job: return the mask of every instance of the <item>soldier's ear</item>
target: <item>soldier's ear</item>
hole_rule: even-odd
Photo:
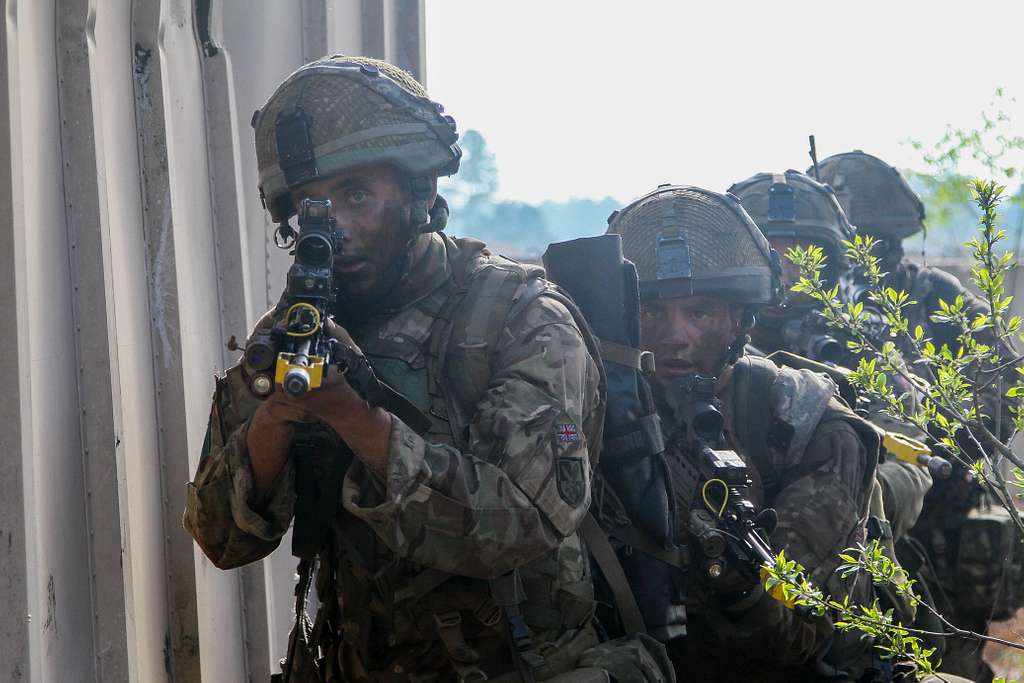
[[[438,188],[438,177],[435,171],[429,177],[431,184],[431,189],[427,203],[427,208],[428,212],[434,207],[438,194],[437,190]]]
[[[741,304],[731,303],[729,310],[730,321],[733,334],[737,335],[744,331],[749,326],[747,322],[747,310],[745,306]]]

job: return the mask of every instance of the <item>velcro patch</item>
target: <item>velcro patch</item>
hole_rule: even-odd
[[[571,457],[562,457],[555,460],[557,489],[561,498],[572,507],[577,507],[583,502],[586,492],[586,487],[584,467],[584,462],[581,458]]]
[[[575,423],[563,423],[561,424],[556,424],[555,433],[559,442],[568,443],[578,442],[580,439],[578,427]]]

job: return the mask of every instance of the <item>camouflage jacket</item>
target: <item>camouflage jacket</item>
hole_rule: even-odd
[[[773,549],[781,549],[807,569],[810,580],[840,601],[847,595],[854,603],[871,599],[863,581],[857,588],[835,576],[841,551],[865,539],[865,525],[874,478],[877,449],[869,453],[870,428],[833,397],[834,384],[819,374],[782,367],[778,372],[769,396],[746,396],[731,380],[718,395],[725,422],[725,439],[747,462],[754,477],[754,506],[775,508],[779,522],[770,539]],[[688,635],[670,645],[679,676],[699,680],[787,681],[812,679],[820,673],[841,670],[861,672],[867,647],[857,636],[837,632],[827,617],[808,622],[759,590],[748,598],[727,607],[705,597],[689,607]],[[771,410],[768,446],[752,448],[743,424],[750,409]],[[679,421],[662,401],[658,409],[670,432]],[[767,362],[762,359],[743,358],[738,363]]]
[[[926,495],[933,485],[932,477],[927,469],[893,458],[884,458],[877,468],[876,473],[884,503],[884,515],[891,528],[893,536],[897,540],[903,537],[916,522],[921,512]],[[756,347],[750,350],[756,355],[768,355],[778,350],[799,354],[799,350],[788,347],[777,326],[769,326],[759,320],[753,332],[753,340]],[[868,408],[868,419],[881,428],[902,433],[917,439],[922,439],[927,437],[910,423],[899,422],[876,409],[872,410],[873,406]],[[837,365],[856,371],[859,358],[851,353],[844,353]],[[905,390],[911,389],[897,378],[890,378]],[[832,333],[822,325],[822,331]],[[810,311],[804,315],[817,315]]]
[[[489,256],[480,243],[433,234],[425,253],[375,315],[347,328],[380,376],[409,397],[431,420],[430,430],[422,437],[393,415],[386,477],[380,479],[355,459],[347,468],[328,546],[320,561],[336,574],[338,604],[344,603],[333,653],[350,681],[431,672],[446,680],[465,673],[453,659],[469,660],[489,677],[515,670],[487,581],[517,571],[525,591],[524,614],[537,646],[594,635],[588,625],[593,610],[591,577],[577,528],[588,507],[595,450],[588,439],[600,440],[599,372],[569,311],[556,299],[540,294],[507,320],[496,321],[501,332],[487,362],[489,377],[468,378],[438,357],[439,339],[475,349],[462,330],[451,330],[452,302],[460,294],[459,275],[477,266],[516,268],[511,262]],[[252,503],[253,482],[246,446],[247,423],[255,404],[233,383],[230,378],[220,380],[211,415],[210,437],[193,482],[188,485],[184,525],[217,567],[232,568],[264,557],[276,548],[293,518],[296,498],[294,463],[291,458],[261,508]],[[482,379],[474,405],[465,408],[465,424],[449,415],[453,402],[445,400],[457,384],[462,392]],[[488,278],[464,279],[471,299]],[[520,295],[528,279],[507,295]],[[322,567],[318,588],[329,582]]]

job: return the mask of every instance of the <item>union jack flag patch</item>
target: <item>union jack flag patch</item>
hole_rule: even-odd
[[[564,424],[556,424],[556,434],[559,442],[566,443],[576,442],[579,441],[579,432],[576,424],[572,423],[568,423]]]

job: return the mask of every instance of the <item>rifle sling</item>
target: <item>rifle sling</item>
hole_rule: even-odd
[[[610,535],[630,547],[674,567],[685,570],[691,564],[688,550],[685,546],[672,549],[666,549],[658,545],[645,534],[633,526],[623,526],[613,530]]]
[[[406,397],[385,382],[380,382],[384,396],[383,407],[397,417],[419,435],[426,434],[430,426],[430,419]]]
[[[626,634],[648,633],[632,590],[620,563],[606,535],[592,514],[588,512],[581,523],[580,531],[586,544],[604,576],[614,596]]]

